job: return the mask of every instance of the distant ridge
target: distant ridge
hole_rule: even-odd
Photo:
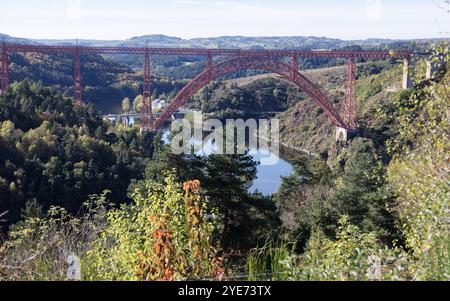
[[[79,45],[86,46],[120,46],[124,45],[145,47],[147,45],[150,47],[195,47],[218,48],[216,47],[232,48],[269,49],[267,48],[282,49],[336,49],[358,45],[362,47],[383,47],[395,45],[408,45],[414,42],[450,40],[450,39],[427,39],[407,40],[370,38],[363,40],[345,40],[333,38],[312,36],[261,36],[257,37],[241,36],[224,36],[201,38],[195,38],[187,39],[159,34],[151,34],[142,36],[135,36],[125,40],[104,40],[82,39],[78,40]],[[77,39],[31,39],[15,37],[0,33],[0,41],[7,43],[26,43],[39,44],[60,45],[75,44]]]

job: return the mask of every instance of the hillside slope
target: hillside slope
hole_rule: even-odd
[[[357,116],[362,136],[369,136],[376,140],[383,140],[384,132],[388,130],[377,114],[377,108],[381,105],[388,103],[396,96],[401,86],[401,71],[399,66],[384,63],[368,64],[358,66],[358,73],[356,85],[357,105],[358,109]],[[284,112],[277,115],[280,120],[281,130],[281,141],[288,145],[309,150],[316,153],[324,153],[331,149],[335,143],[335,127],[321,109],[313,101],[302,99],[298,104]],[[338,67],[331,69],[322,69],[303,73],[326,92],[337,111],[341,111],[341,104],[345,97],[345,67]]]

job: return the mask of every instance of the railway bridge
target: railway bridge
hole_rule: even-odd
[[[3,91],[7,89],[9,81],[9,65],[8,54],[13,52],[24,53],[34,52],[47,54],[58,53],[72,55],[74,59],[74,92],[73,97],[75,102],[83,102],[83,91],[80,58],[81,54],[125,54],[142,55],[144,59],[143,105],[140,115],[141,130],[157,130],[182,106],[199,90],[211,81],[227,74],[242,70],[260,70],[275,73],[296,85],[309,96],[309,98],[319,106],[337,128],[337,137],[346,140],[349,133],[356,131],[358,126],[356,117],[355,84],[356,68],[355,61],[361,58],[392,59],[403,60],[405,68],[403,82],[404,89],[408,87],[411,83],[409,72],[410,53],[406,51],[395,52],[383,51],[315,51],[270,49],[266,50],[236,49],[176,48],[122,47],[92,47],[75,45],[71,46],[8,44],[2,44],[0,90]],[[150,60],[151,56],[175,56],[203,56],[205,60],[205,69],[182,88],[163,112],[156,118],[152,111],[151,90],[151,80]],[[346,96],[339,112],[334,108],[327,95],[315,84],[299,72],[298,63],[298,58],[314,58],[339,58],[347,60],[346,83]]]

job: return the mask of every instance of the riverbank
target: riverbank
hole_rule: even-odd
[[[301,152],[314,157],[319,158],[319,156],[317,153],[311,152],[303,148],[293,146],[281,141],[277,142],[282,146],[295,151]],[[271,140],[266,137],[259,135],[255,134],[254,136],[259,137],[257,138],[261,139],[271,142],[269,141]]]
[[[293,164],[283,156],[280,154],[276,154],[271,152],[270,148],[266,149],[265,148],[249,149],[248,148],[249,154],[255,162],[262,162],[263,159],[267,159],[268,155],[277,157],[273,157],[275,164],[271,165],[265,165],[261,164],[257,166],[257,177],[249,188],[250,193],[258,191],[264,195],[271,195],[277,192],[282,182],[282,177],[290,176],[294,170]],[[192,138],[191,143],[196,144],[202,143],[202,149],[195,155],[206,156],[213,153],[216,148],[214,142],[210,140],[204,141],[196,141],[194,135]],[[166,128],[163,133],[162,137],[164,144],[171,143],[169,138],[170,132],[169,128]]]

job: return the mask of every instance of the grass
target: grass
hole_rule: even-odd
[[[263,247],[254,249],[252,250],[247,258],[247,270],[248,280],[253,281],[263,281],[270,280],[274,281],[289,280],[293,277],[292,262],[295,257],[294,249],[295,245],[284,241],[275,241],[269,240]]]

